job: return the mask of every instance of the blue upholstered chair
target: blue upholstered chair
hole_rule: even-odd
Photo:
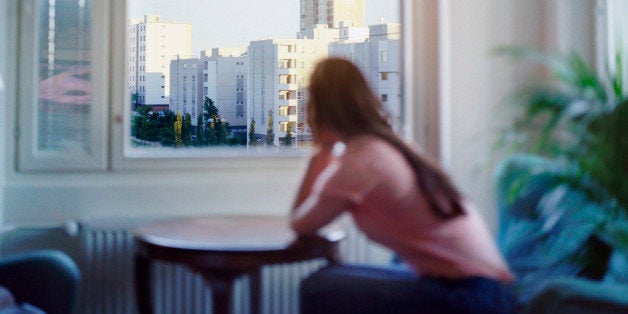
[[[31,252],[18,254],[0,259],[0,286],[5,287],[1,294],[4,299],[0,301],[0,313],[38,313],[36,308],[50,314],[68,314],[73,312],[80,278],[79,268],[69,256],[62,252],[55,250],[39,250]],[[27,310],[34,309],[34,311]]]
[[[584,194],[561,184],[559,177],[565,174],[560,165],[539,157],[527,155],[516,155],[505,160],[498,168],[496,174],[497,203],[500,213],[500,229],[498,235],[498,242],[505,257],[517,277],[516,290],[520,305],[519,310],[524,313],[545,314],[555,313],[592,314],[628,313],[628,265],[624,252],[616,251],[595,236],[605,213]]]

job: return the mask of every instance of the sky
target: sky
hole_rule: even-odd
[[[184,22],[192,24],[192,55],[199,56],[201,50],[209,50],[216,47],[246,47],[250,41],[262,38],[295,38],[299,28],[299,0],[193,0],[128,0],[130,18],[137,19],[143,18],[144,14],[160,15],[163,22]],[[390,0],[365,0],[365,21],[367,25],[379,24],[381,17],[387,22],[399,22],[399,12],[398,1]]]

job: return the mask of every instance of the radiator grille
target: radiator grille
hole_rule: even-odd
[[[127,221],[118,223],[110,221],[96,223],[92,222],[80,223],[80,235],[86,258],[83,277],[84,287],[77,313],[103,314],[136,313],[133,280],[133,266],[134,244],[131,232],[134,224]],[[156,262],[152,266],[153,290],[152,299],[156,313],[180,314],[211,313],[211,296],[209,288],[203,281],[201,276],[190,271],[183,266],[168,263]],[[298,286],[300,281],[312,272],[325,265],[325,261],[320,259],[306,262],[272,265],[263,267],[261,276],[262,284],[261,292],[263,313],[298,313]],[[340,255],[345,262],[367,263],[375,261],[371,245],[360,232],[350,231],[347,238],[340,244]],[[248,279],[244,277],[235,282],[235,298],[234,307],[235,313],[253,313],[248,307]]]

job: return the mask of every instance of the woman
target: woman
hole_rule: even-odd
[[[356,224],[370,239],[392,249],[413,271],[405,271],[354,266],[333,266],[317,272],[303,283],[301,293],[302,313],[502,313],[511,311],[513,303],[507,288],[513,277],[476,210],[461,194],[437,165],[415,151],[393,132],[382,112],[380,103],[357,68],[351,62],[337,58],[330,58],[319,62],[310,79],[307,115],[318,150],[312,157],[294,204],[291,221],[294,230],[301,235],[311,235],[346,211],[350,213]]]

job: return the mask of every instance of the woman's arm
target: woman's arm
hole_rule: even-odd
[[[332,146],[323,146],[311,157],[309,164],[304,177],[302,181],[296,197],[292,207],[292,212],[294,212],[305,200],[312,191],[312,187],[316,179],[320,174],[330,163],[333,157],[332,154]]]
[[[292,210],[291,223],[292,228],[299,234],[304,235],[315,234],[317,230],[328,224],[343,212],[351,207],[353,203],[348,198],[342,197],[333,193],[323,193],[324,189],[335,175],[338,175],[341,165],[339,158],[344,153],[344,144],[337,144],[324,147],[316,154],[312,158],[309,167],[298,194]]]
[[[351,208],[352,204],[349,200],[334,195],[322,194],[317,190],[306,198],[302,204],[294,210],[291,219],[291,228],[301,235],[313,235],[321,228],[328,224],[345,211]]]

